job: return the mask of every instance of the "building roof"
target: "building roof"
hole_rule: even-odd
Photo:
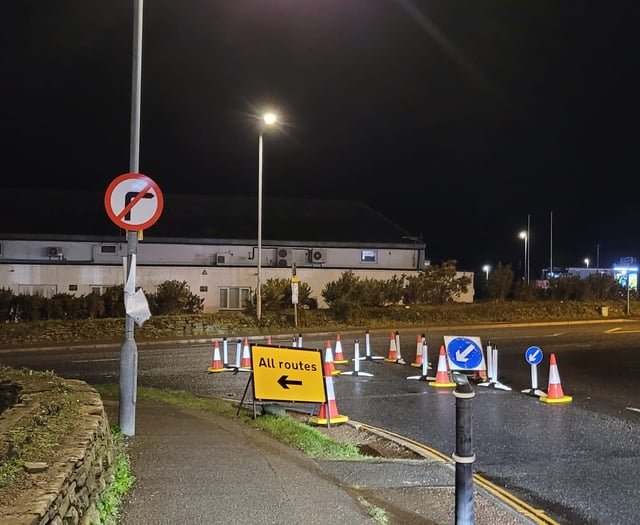
[[[421,245],[422,241],[362,202],[349,200],[283,199],[265,199],[263,203],[262,237],[264,243],[280,241],[324,243],[393,244]],[[58,237],[122,238],[124,232],[108,218],[104,205],[104,192],[84,190],[49,190],[18,188],[2,189],[3,196],[0,217],[0,234],[6,238],[29,237],[49,238]],[[164,194],[164,208],[159,220],[145,232],[145,241],[151,242],[155,239],[165,242],[170,239],[179,242],[199,240],[257,240],[257,197]]]

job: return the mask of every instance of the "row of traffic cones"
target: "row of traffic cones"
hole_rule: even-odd
[[[211,366],[207,368],[207,373],[215,373],[233,370],[234,371],[250,371],[252,368],[251,357],[248,338],[244,339],[244,346],[239,338],[237,342],[236,359],[235,365],[230,364],[227,360],[228,351],[227,346],[227,339],[223,337],[223,349],[224,359],[221,353],[218,340],[214,341],[214,348]],[[268,344],[271,344],[269,337]]]

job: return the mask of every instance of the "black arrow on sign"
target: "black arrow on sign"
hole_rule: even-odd
[[[288,375],[284,375],[279,378],[278,383],[285,389],[289,389],[289,385],[297,385],[301,386],[302,385],[302,381],[298,380],[288,380]]]

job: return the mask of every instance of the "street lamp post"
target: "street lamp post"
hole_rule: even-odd
[[[519,233],[519,237],[524,240],[524,268],[523,279],[529,284],[528,258],[528,235],[526,231],[522,231]]]
[[[265,127],[274,125],[277,121],[277,117],[275,113],[269,112],[262,115],[262,124],[260,129],[259,138],[258,163],[258,212],[257,251],[257,271],[256,294],[256,317],[258,322],[261,322],[262,308],[261,285],[262,261],[262,210],[263,198],[262,194],[263,178],[263,132]]]
[[[585,258],[584,261],[585,264],[587,269],[589,268],[590,259],[589,258]]]
[[[482,269],[485,273],[485,276],[488,281],[489,275],[489,273],[491,269],[491,266],[489,265],[484,265],[482,268]]]

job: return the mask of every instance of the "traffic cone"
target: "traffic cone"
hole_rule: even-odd
[[[341,372],[335,368],[334,363],[333,354],[330,340],[327,340],[325,355],[324,370],[324,376],[330,375],[331,376],[335,375],[339,375]]]
[[[395,336],[393,332],[391,332],[390,339],[389,352],[387,358],[384,359],[385,362],[397,362],[398,358]]]
[[[267,338],[267,343],[265,344],[269,345],[272,345],[272,337],[269,335]]]
[[[412,367],[421,367],[423,360],[422,350],[424,342],[426,338],[424,334],[418,334],[417,338],[416,349],[416,354],[414,362],[410,363]]]
[[[335,423],[342,423],[349,420],[348,416],[340,414],[336,403],[332,375],[325,372],[325,376],[324,378],[327,396],[327,401],[321,404],[317,416],[312,416],[308,419],[310,424],[321,425],[325,425],[329,426]]]
[[[337,334],[336,339],[335,350],[334,363],[337,364],[343,364],[348,363],[348,360],[344,358],[341,342],[340,334]]]
[[[249,339],[245,338],[241,362],[241,368],[247,369],[251,369],[252,367],[251,357],[250,352],[248,340]]]
[[[550,367],[549,376],[548,391],[546,395],[539,398],[541,402],[552,403],[557,403],[572,402],[572,396],[565,396],[562,389],[560,377],[557,366],[555,354],[551,352],[550,357]]]
[[[452,382],[449,376],[449,372],[445,350],[444,345],[441,345],[439,353],[438,363],[436,376],[436,380],[428,383],[429,386],[438,387],[454,387],[457,385]]]
[[[218,341],[214,341],[214,350],[212,362],[211,366],[207,370],[208,373],[222,372],[226,370],[222,362],[219,345]]]

